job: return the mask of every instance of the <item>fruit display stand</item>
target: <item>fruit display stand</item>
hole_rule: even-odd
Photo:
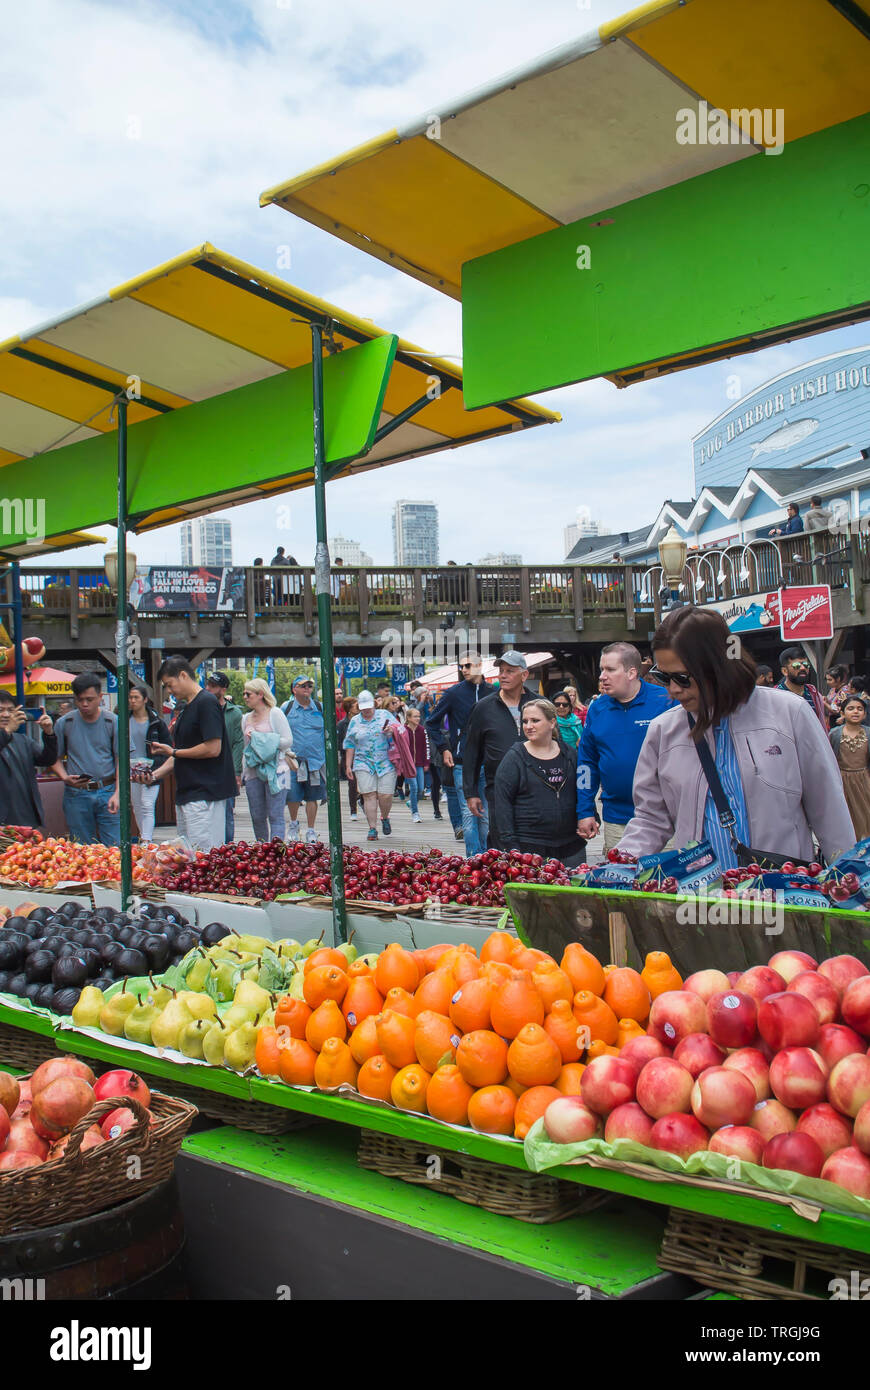
[[[664,950],[683,977],[703,969],[739,970],[766,963],[772,950],[801,950],[819,959],[843,953],[853,955],[870,967],[870,914],[833,908],[819,911],[791,905],[718,898],[701,898],[600,888],[565,888],[540,885],[507,885],[505,891],[514,926],[522,939],[537,948],[559,955],[570,941],[579,941],[600,958],[640,968],[648,951]]]
[[[426,1234],[514,1260],[521,1268],[510,1272],[518,1290],[528,1277],[539,1291],[496,1295],[494,1284],[484,1296],[565,1297],[577,1285],[592,1287],[591,1297],[685,1298],[710,1279],[690,1262],[677,1263],[676,1215],[683,1215],[679,1231],[684,1241],[692,1218],[746,1229],[746,1250],[764,1251],[763,1236],[769,1237],[767,1256],[746,1256],[751,1265],[798,1241],[824,1252],[828,1246],[870,1258],[870,1221],[840,1212],[803,1206],[804,1215],[766,1194],[693,1183],[658,1171],[568,1164],[549,1170],[549,1177],[617,1198],[616,1206],[589,1210],[544,1228],[472,1207],[427,1182],[414,1186],[379,1173],[360,1175],[357,1157],[361,1131],[418,1145],[441,1165],[449,1155],[466,1156],[528,1174],[522,1144],[350,1097],[299,1088],[222,1069],[191,1066],[149,1056],[147,1071],[172,1095],[177,1085],[265,1106],[324,1123],[284,1134],[257,1135],[227,1124],[186,1138],[177,1167],[192,1248],[211,1249],[210,1227],[216,1207],[233,1213],[233,1240],[247,1245],[255,1228],[261,1243],[275,1220],[276,1202],[287,1200],[288,1220],[296,1223],[313,1203],[314,1232],[330,1227],[330,1239],[342,1240],[343,1224],[332,1230],[335,1213],[322,1204],[336,1202],[354,1212],[363,1246],[370,1253],[369,1240],[394,1250],[413,1242],[409,1212]],[[131,1050],[70,1028],[54,1035],[54,1047],[107,1066],[131,1065]],[[616,1242],[637,1278],[616,1288],[595,1264],[605,1230],[607,1250]],[[203,1258],[199,1271],[205,1296],[241,1296],[222,1281],[230,1277],[214,1260]],[[695,1284],[654,1284],[662,1268],[693,1275]],[[50,1033],[48,1020],[22,1014],[14,1023]],[[538,1251],[532,1274],[522,1251]],[[0,1006],[0,1022],[9,1021],[13,1011]],[[275,1296],[258,1285],[250,1297]],[[313,1285],[298,1296],[318,1297]],[[498,1243],[490,1244],[486,1232],[498,1232]],[[457,1277],[450,1258],[443,1265]],[[319,1279],[323,1266],[307,1274]],[[746,1297],[760,1296],[746,1286]],[[273,1277],[258,1270],[256,1279]]]

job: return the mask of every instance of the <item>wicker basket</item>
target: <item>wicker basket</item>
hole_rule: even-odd
[[[268,1104],[257,1100],[246,1100],[160,1076],[152,1076],[140,1066],[136,1072],[151,1085],[158,1086],[166,1094],[195,1106],[201,1115],[246,1130],[267,1135],[278,1135],[319,1123],[319,1117],[293,1111],[282,1106]]]
[[[583,1188],[580,1184],[501,1165],[386,1134],[362,1129],[358,1154],[360,1166],[409,1183],[426,1184],[434,1190],[500,1215],[507,1215],[526,1222],[544,1224],[563,1220],[599,1208],[611,1200],[609,1194]]]
[[[429,899],[424,908],[423,913],[424,920],[443,923],[462,928],[468,927],[495,930],[506,914],[505,907],[475,906],[453,903],[444,904]]]
[[[745,1226],[671,1209],[659,1257],[660,1268],[689,1276],[704,1285],[752,1300],[830,1301],[834,1279],[843,1279],[847,1290],[856,1274],[858,1284],[870,1275],[870,1260],[866,1255]]]
[[[43,1062],[58,1056],[58,1051],[54,1038],[23,1029],[7,1023],[0,1023],[0,1062],[16,1069],[32,1071]]]
[[[152,1092],[150,1112],[132,1097],[101,1100],[72,1130],[66,1151],[59,1157],[37,1167],[6,1171],[0,1175],[0,1236],[18,1231],[69,1222],[128,1200],[172,1177],[176,1154],[197,1110],[189,1104]],[[111,1141],[80,1153],[81,1140],[90,1126],[101,1121],[121,1103],[134,1112],[139,1123]]]

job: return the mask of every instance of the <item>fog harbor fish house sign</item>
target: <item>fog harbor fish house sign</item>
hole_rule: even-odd
[[[696,494],[705,486],[739,486],[749,468],[793,468],[808,464],[832,468],[855,457],[870,444],[870,348],[862,347],[816,359],[766,382],[745,395],[739,370],[727,378],[726,391],[735,402],[692,440]]]

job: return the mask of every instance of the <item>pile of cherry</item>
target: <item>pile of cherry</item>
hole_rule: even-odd
[[[37,906],[26,915],[10,916],[0,930],[0,992],[15,995],[58,1014],[71,1014],[83,986],[89,984],[104,990],[123,978],[161,972],[180,961],[200,940],[200,931],[188,923],[181,913],[164,905],[141,904],[138,917],[112,908],[95,908],[82,900],[69,900],[55,910]]]
[[[429,900],[478,906],[504,906],[504,884],[514,881],[568,886],[571,881],[569,871],[560,861],[518,851],[488,850],[474,858],[444,854],[439,850],[402,852],[344,847],[343,855],[346,897],[353,899],[396,905],[421,904]],[[253,844],[240,842],[220,846],[164,880],[165,888],[188,893],[213,892],[273,899],[284,893],[303,892],[327,897],[331,892],[329,848],[323,844],[288,844],[276,839]]]

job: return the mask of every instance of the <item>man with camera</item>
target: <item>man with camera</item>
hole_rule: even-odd
[[[42,731],[41,743],[30,738],[25,728],[29,713],[16,704],[8,690],[0,689],[0,823],[38,828],[43,822],[43,810],[36,780],[35,767],[51,767],[57,759],[57,742],[50,717],[43,711],[36,722]]]

